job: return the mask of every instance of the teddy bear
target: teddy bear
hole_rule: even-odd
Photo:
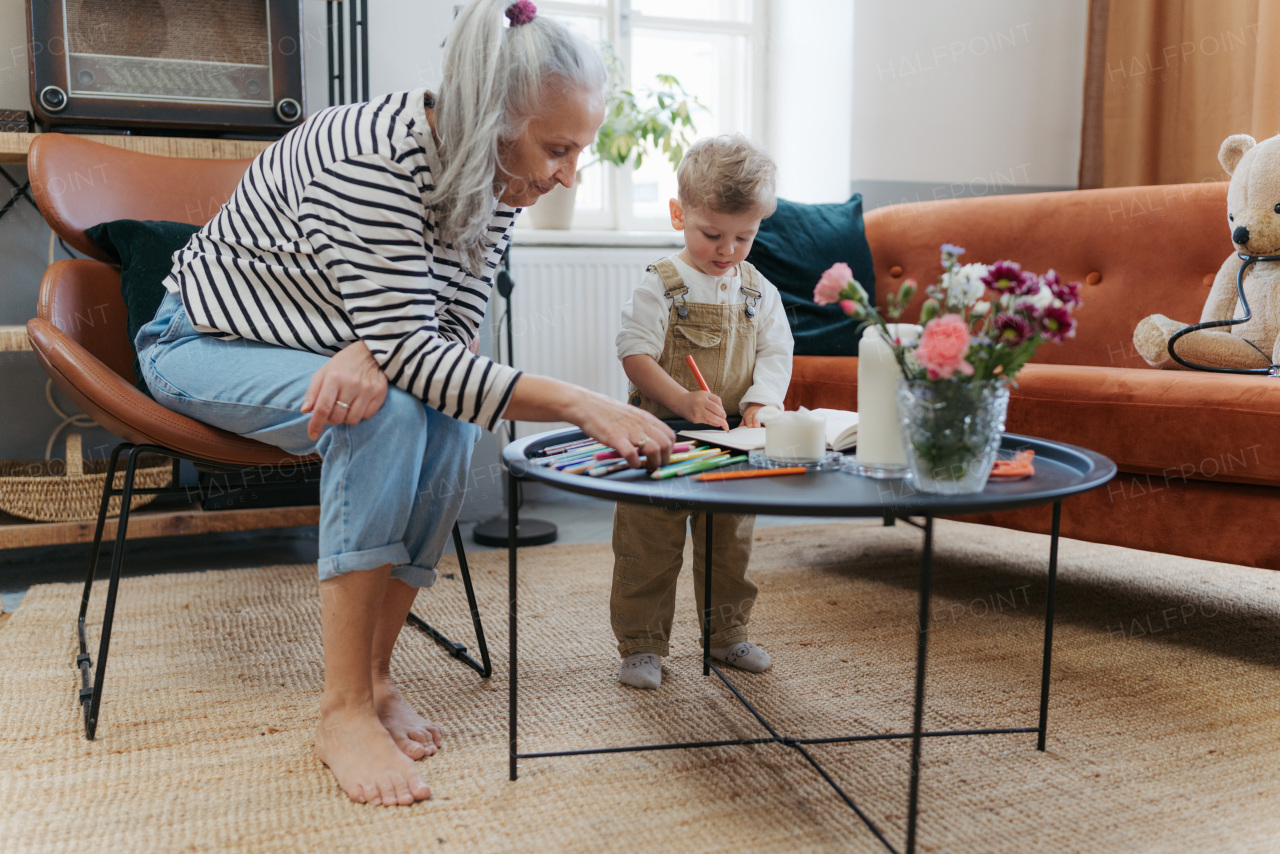
[[[1239,253],[1256,256],[1280,255],[1280,135],[1258,143],[1246,134],[1228,136],[1219,150],[1219,161],[1231,177],[1227,196],[1229,229],[1236,249],[1221,265],[1203,309],[1200,322],[1231,319],[1245,316],[1237,295],[1237,274],[1244,263]],[[1193,332],[1179,339],[1174,346],[1180,358],[1210,367],[1264,369],[1280,362],[1280,261],[1262,261],[1249,266],[1242,286],[1253,317],[1246,323]],[[1168,353],[1169,338],[1188,325],[1157,313],[1141,320],[1135,329],[1133,340],[1136,351],[1152,366],[1160,368],[1181,368]]]

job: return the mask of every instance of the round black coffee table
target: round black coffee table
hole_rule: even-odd
[[[1002,451],[1034,450],[1035,476],[1011,482],[991,482],[979,493],[955,497],[914,491],[909,480],[872,480],[837,470],[809,472],[805,475],[705,482],[683,477],[655,481],[643,470],[628,470],[601,479],[557,471],[531,462],[541,449],[586,437],[580,430],[565,430],[536,435],[507,445],[501,457],[508,474],[509,542],[515,543],[517,480],[527,480],[602,499],[706,512],[704,603],[712,602],[712,529],[714,513],[884,518],[886,525],[901,520],[923,530],[913,725],[911,732],[819,738],[789,738],[777,732],[710,659],[709,609],[702,614],[703,675],[715,673],[767,731],[767,737],[528,753],[518,753],[517,606],[517,546],[509,546],[509,777],[517,780],[517,760],[572,755],[778,743],[795,749],[814,767],[889,851],[897,851],[876,825],[806,749],[806,745],[909,738],[912,743],[906,852],[915,851],[921,742],[924,737],[1026,733],[1037,733],[1037,750],[1045,749],[1061,502],[1066,497],[1105,485],[1117,473],[1115,463],[1100,454],[1074,446],[1010,433],[1003,436]],[[1038,726],[921,732],[932,577],[933,518],[1015,509],[1051,503],[1052,514]],[[670,422],[677,431],[691,425]],[[751,467],[746,462],[722,471]]]

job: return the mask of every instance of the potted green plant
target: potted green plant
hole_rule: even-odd
[[[664,74],[656,74],[657,87],[646,87],[640,95],[621,85],[619,67],[616,61],[611,61],[612,93],[606,102],[605,119],[590,149],[591,159],[578,170],[578,180],[586,168],[601,162],[610,163],[623,168],[640,166],[647,154],[662,154],[676,167],[697,133],[692,114],[707,109],[683,88],[675,76]],[[538,229],[567,229],[571,227],[577,184],[572,188],[558,186],[541,198],[528,212],[532,224]]]

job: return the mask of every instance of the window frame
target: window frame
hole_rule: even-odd
[[[604,38],[613,45],[630,86],[637,85],[632,78],[632,30],[636,28],[663,30],[685,33],[702,33],[745,36],[748,43],[748,79],[745,84],[747,127],[734,128],[763,144],[767,122],[767,105],[768,17],[771,11],[771,0],[750,0],[750,22],[735,22],[693,18],[676,18],[644,15],[633,11],[632,0],[544,0],[539,5],[541,12],[548,14],[601,19]],[[671,228],[667,217],[637,217],[634,212],[633,169],[603,164],[603,209],[574,209],[574,227],[579,228],[631,231],[657,231]]]

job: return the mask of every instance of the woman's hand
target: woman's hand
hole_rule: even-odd
[[[523,373],[515,383],[504,417],[514,420],[538,422],[567,421],[579,427],[590,437],[618,451],[631,467],[641,466],[640,454],[646,456],[643,465],[651,470],[668,463],[675,436],[671,428],[651,414],[639,408],[562,381],[543,376]]]
[[[318,440],[325,425],[355,425],[377,413],[385,401],[388,385],[386,376],[363,341],[357,341],[344,348],[314,374],[300,411],[313,414],[308,426],[308,435],[313,440]]]
[[[635,406],[616,401],[603,395],[587,393],[578,404],[579,413],[573,420],[585,433],[603,444],[614,449],[634,468],[642,465],[650,471],[668,464],[675,435],[671,428],[655,416]]]
[[[720,427],[725,430],[730,430],[726,417],[726,413],[721,399],[716,395],[706,391],[686,391],[680,401],[680,407],[676,411],[685,418],[697,424],[708,424]]]

